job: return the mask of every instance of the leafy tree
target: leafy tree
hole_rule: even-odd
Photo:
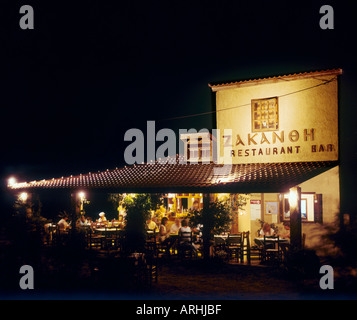
[[[162,203],[161,196],[158,194],[138,194],[134,197],[126,197],[124,200],[124,206],[126,210],[127,214],[125,220],[125,248],[128,253],[133,252],[140,252],[144,249],[146,238],[146,221],[150,215],[150,211],[158,209]]]
[[[228,201],[216,201],[205,204],[202,210],[196,211],[191,212],[188,216],[190,223],[191,227],[198,227],[200,224],[202,227],[202,232],[203,244],[204,258],[209,258],[209,250],[212,238],[216,234],[220,234],[229,230],[232,220],[229,203]]]

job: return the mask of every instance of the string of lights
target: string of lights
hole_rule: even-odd
[[[251,103],[243,104],[244,105],[235,106],[219,110],[216,110],[199,113],[187,115],[177,116],[178,117],[167,118],[159,120],[157,121],[169,121],[182,119],[187,118],[202,116],[216,113],[224,111],[230,110],[247,106],[251,106]],[[337,80],[337,76],[333,78],[328,80],[315,79],[317,80],[324,81],[320,83],[319,84],[302,89],[284,94],[276,97],[280,98],[305,91],[321,86],[326,85],[331,82]]]

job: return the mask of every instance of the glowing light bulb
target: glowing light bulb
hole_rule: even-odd
[[[19,195],[19,199],[24,202],[28,199],[28,194],[25,192],[24,192]]]
[[[291,189],[289,195],[289,202],[290,208],[295,208],[297,205],[298,197],[297,190],[295,190]]]
[[[14,186],[16,183],[16,178],[12,177],[11,176],[8,180],[8,186]]]

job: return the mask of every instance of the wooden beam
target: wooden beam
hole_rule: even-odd
[[[292,250],[300,250],[302,242],[301,219],[301,187],[294,187],[290,189],[289,201],[290,207],[290,242]]]

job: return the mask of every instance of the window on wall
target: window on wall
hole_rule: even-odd
[[[322,223],[322,195],[313,193],[301,193],[301,222],[317,222]],[[281,220],[286,221],[290,221],[289,194],[284,194],[283,203],[282,202]]]
[[[251,100],[252,125],[252,132],[274,131],[279,129],[278,102],[278,97],[272,97],[274,98],[258,99]]]

